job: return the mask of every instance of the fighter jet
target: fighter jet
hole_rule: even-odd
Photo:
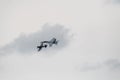
[[[58,44],[58,40],[55,39],[57,38],[53,38],[49,41],[42,41],[40,46],[37,46],[39,52],[44,46],[46,49],[48,43],[49,47],[52,47],[53,44],[57,44],[56,45]]]

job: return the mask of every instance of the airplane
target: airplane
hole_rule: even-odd
[[[52,47],[53,44],[56,44],[56,45],[58,44],[58,40],[56,40],[56,38],[52,38],[50,41],[42,41],[40,46],[37,46],[39,52],[44,47],[46,48],[47,47],[47,44],[49,44],[49,47]],[[46,43],[48,43],[46,44]],[[45,45],[44,44],[45,44]]]

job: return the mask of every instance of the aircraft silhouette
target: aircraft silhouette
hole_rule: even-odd
[[[53,38],[49,41],[42,41],[40,46],[37,46],[39,52],[42,48],[45,48],[49,45],[50,48],[53,44],[57,44],[56,45],[58,44],[58,40],[55,39],[57,38]],[[48,44],[48,45],[47,46],[47,44]]]

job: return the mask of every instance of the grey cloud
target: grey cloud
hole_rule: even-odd
[[[83,64],[79,65],[81,66],[77,66],[77,69],[80,71],[84,72],[85,71],[89,71],[96,70],[100,68],[100,65],[98,64],[94,64],[87,63]]]
[[[109,4],[120,4],[120,0],[107,0],[106,3]]]
[[[27,52],[32,52],[37,51],[36,46],[41,44],[39,43],[44,40],[49,40],[54,37],[58,39],[59,41],[58,45],[56,46],[51,47],[46,49],[46,50],[50,49],[48,50],[54,50],[52,49],[56,50],[61,49],[66,46],[69,42],[69,37],[70,37],[68,33],[70,31],[63,26],[58,24],[52,26],[47,24],[45,24],[42,28],[42,29],[36,32],[29,35],[21,34],[23,35],[21,35],[11,43],[1,48],[1,52],[4,51],[2,52],[6,51],[10,52],[11,51],[24,52],[22,53]]]
[[[120,70],[120,61],[117,59],[110,59],[108,60],[107,60],[103,62],[99,63],[100,62],[94,63],[85,63],[81,64],[76,67],[77,70],[85,72],[88,71],[92,71],[102,69],[106,68],[104,69],[115,70]]]
[[[105,63],[103,63],[111,69],[120,69],[120,61],[116,59],[111,59],[107,61]]]
[[[120,3],[120,0],[111,0],[113,4],[114,3]]]

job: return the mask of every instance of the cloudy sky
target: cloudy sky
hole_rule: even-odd
[[[120,41],[120,31],[119,33],[120,27],[120,0],[0,0],[0,80],[119,80],[120,78]],[[49,40],[53,37],[56,37],[59,41],[58,45],[56,46],[46,48],[39,52],[37,52],[36,46],[40,44],[40,41],[45,40]]]

